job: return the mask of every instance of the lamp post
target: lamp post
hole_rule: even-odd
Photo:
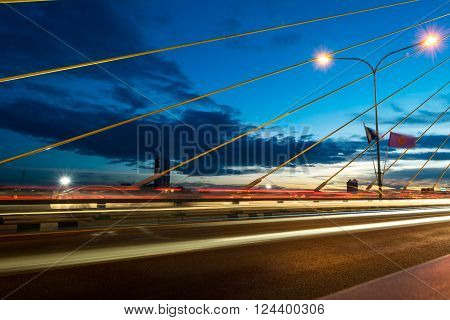
[[[368,66],[371,71],[373,79],[373,93],[375,116],[375,128],[377,136],[376,139],[377,165],[377,177],[378,185],[379,199],[383,198],[382,189],[382,183],[381,160],[380,152],[379,129],[378,111],[377,92],[377,73],[382,62],[387,58],[397,53],[419,46],[425,49],[435,47],[441,42],[441,38],[439,34],[434,32],[426,35],[423,38],[420,42],[405,47],[391,52],[385,55],[379,60],[375,66],[366,60],[358,57],[333,57],[330,53],[324,52],[317,55],[316,59],[316,63],[319,67],[324,68],[330,65],[333,60],[351,60],[361,62]]]

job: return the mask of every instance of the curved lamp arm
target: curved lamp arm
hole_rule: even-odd
[[[376,73],[376,69],[367,61],[361,58],[351,57],[337,57],[332,59],[337,60],[350,60],[362,62],[368,66],[371,70],[374,75]]]
[[[384,60],[390,56],[403,51],[413,48],[417,46],[421,45],[421,43],[416,43],[412,45],[410,45],[408,46],[391,52],[382,57],[377,64],[374,70],[375,72],[378,71],[379,68],[381,64]]]
[[[374,68],[372,64],[365,60],[361,58],[353,57],[333,57],[334,60],[349,60],[358,61],[363,63],[367,65],[371,70],[374,75],[378,70],[382,62],[387,58],[395,54],[415,47],[420,45],[420,43],[416,43],[416,44],[411,45],[391,52],[382,57],[378,62]]]

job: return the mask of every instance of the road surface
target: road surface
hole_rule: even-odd
[[[251,299],[309,299],[322,297],[370,280],[450,254],[450,210],[447,206],[345,213],[335,212],[329,215],[209,222],[117,228],[106,232],[102,229],[54,232],[35,235],[5,235],[0,238],[0,293],[2,298],[17,299]]]

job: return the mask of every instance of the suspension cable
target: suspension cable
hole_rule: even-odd
[[[445,174],[449,168],[450,167],[450,163],[449,163],[446,168],[442,171],[438,178],[435,182],[433,186],[432,185],[433,190],[435,189],[438,184],[439,184],[441,180],[445,175]]]
[[[246,188],[251,188],[255,186],[268,176],[272,174],[291,162],[312,149],[345,127],[375,108],[374,104],[373,106],[367,109],[363,112],[358,115],[345,123],[330,133],[320,139],[307,148],[303,150],[281,164],[276,167],[272,169],[267,173],[256,179],[247,185]],[[422,78],[439,67],[447,62],[449,58],[447,58],[420,75],[386,97],[377,104],[380,105],[394,96],[406,88]]]
[[[381,140],[389,133],[397,127],[403,123],[413,114],[422,107],[436,95],[440,92],[445,88],[446,88],[449,83],[448,81],[436,91],[432,95],[428,97],[408,114],[396,124],[388,130],[378,139]],[[358,159],[370,149],[376,142],[374,139],[367,147],[355,156],[336,172],[316,188],[315,191],[320,191],[324,187],[341,172],[351,164]]]
[[[57,1],[55,0],[0,0],[0,4],[8,4],[25,3],[42,2],[48,2]]]
[[[174,166],[159,173],[157,173],[145,179],[134,184],[134,185],[141,187],[191,162],[215,151],[242,138],[260,130],[270,125],[303,109],[304,109],[317,102],[340,91],[365,79],[372,75],[372,73],[368,73],[351,81],[341,86],[310,101],[283,113],[251,129],[228,140],[223,143],[201,153],[191,158],[181,162]],[[381,71],[412,56],[421,51],[419,48],[410,54],[400,58],[388,64],[378,71]]]
[[[273,76],[294,69],[312,62],[316,60],[316,58],[307,60],[267,73],[215,90],[180,102],[145,113],[107,126],[94,130],[51,144],[25,152],[2,160],[0,160],[0,165],[14,161],[42,152],[82,139],[110,130],[117,127],[143,119],[162,112],[177,108],[184,105],[221,93]],[[338,50],[331,53],[334,55],[381,39],[403,31],[404,30],[412,28],[411,26],[393,32],[352,45]],[[426,22],[420,23],[423,24],[431,20],[427,20]]]
[[[416,139],[415,143],[417,144],[433,126],[445,115],[450,108],[448,105],[447,109],[442,112],[438,117],[438,118],[433,121],[420,136]],[[385,175],[391,168],[393,166],[400,160],[404,157],[403,156],[412,148],[406,148],[397,158],[388,166],[383,174]],[[366,191],[368,191],[372,188],[376,181],[376,179],[375,179],[366,187]]]
[[[447,135],[446,139],[441,143],[431,155],[424,163],[421,167],[416,173],[406,184],[403,188],[403,190],[406,190],[409,186],[417,177],[423,170],[428,163],[433,159],[436,154],[446,143],[447,142],[450,135]]]
[[[418,0],[409,0],[376,7],[343,13],[334,15],[296,22],[288,24],[284,24],[255,30],[246,32],[228,35],[197,41],[174,45],[162,48],[145,51],[98,60],[85,62],[61,67],[54,68],[16,75],[0,78],[0,83],[38,76],[48,74],[54,73],[96,65],[139,57],[178,49],[216,42],[241,37],[277,30],[293,27],[326,20],[362,13],[403,5],[420,1]],[[404,30],[407,30],[423,24],[443,18],[449,14],[446,14],[420,23],[410,27],[404,28]]]

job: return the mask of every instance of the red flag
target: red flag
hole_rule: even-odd
[[[390,136],[388,145],[390,146],[388,147],[401,148],[414,148],[416,145],[416,137],[411,136],[407,135],[390,132]]]

